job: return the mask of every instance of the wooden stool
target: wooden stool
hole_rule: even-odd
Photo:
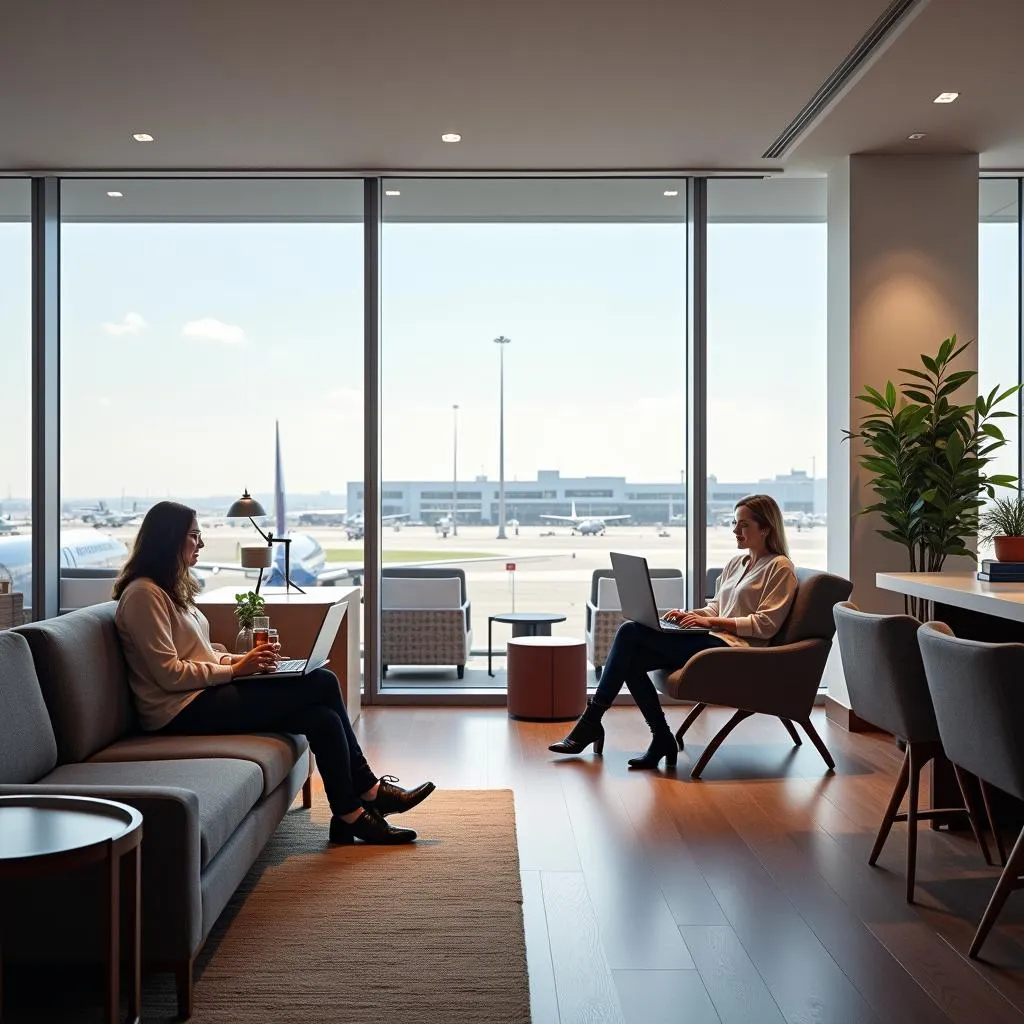
[[[585,640],[558,636],[525,636],[509,639],[507,658],[508,713],[511,718],[533,720],[567,720],[576,718],[585,710],[587,695],[586,679],[587,663]]]

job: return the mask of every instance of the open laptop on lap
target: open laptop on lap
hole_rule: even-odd
[[[328,656],[337,634],[347,607],[343,601],[329,606],[308,658],[304,659],[286,659],[278,662],[276,669],[252,678],[262,678],[268,675],[272,675],[277,678],[297,678],[312,672],[328,663]]]
[[[622,613],[624,617],[655,630],[677,633],[706,634],[711,630],[706,627],[685,627],[673,622],[662,620],[659,616],[646,558],[612,551],[610,555]]]

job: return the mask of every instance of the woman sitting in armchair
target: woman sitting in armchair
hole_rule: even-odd
[[[785,621],[797,591],[797,578],[789,557],[782,514],[773,497],[756,493],[737,502],[733,530],[738,547],[748,552],[730,559],[723,571],[716,596],[700,609],[670,611],[664,617],[683,626],[710,627],[710,633],[688,633],[657,630],[626,620],[617,631],[593,698],[569,734],[548,748],[555,753],[579,754],[592,742],[596,753],[602,753],[604,742],[603,715],[625,683],[652,731],[652,741],[645,754],[627,761],[632,769],[655,769],[664,756],[669,767],[677,764],[678,746],[660,705],[658,694],[647,672],[656,669],[678,669],[697,652],[721,646],[766,646]]]

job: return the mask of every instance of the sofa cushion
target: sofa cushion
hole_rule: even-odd
[[[115,602],[109,602],[16,628],[28,641],[56,739],[59,763],[82,761],[129,731],[132,719],[127,667],[114,621]]]
[[[184,758],[232,758],[254,762],[262,770],[263,784],[261,799],[269,795],[288,777],[297,759],[309,748],[306,736],[277,734],[173,735],[138,734],[121,739],[94,754],[88,759],[90,763],[105,763],[131,761],[174,760]]]
[[[56,763],[57,746],[38,680],[29,646],[24,637],[13,631],[0,631],[0,784],[30,783],[51,770]]]
[[[438,609],[458,609],[461,605],[461,584],[458,578],[443,578],[421,579],[408,577],[382,577],[381,582],[381,609],[404,609],[415,610]]]
[[[249,760],[225,758],[195,758],[174,760],[68,764],[62,765],[38,781],[44,785],[140,786],[181,789],[194,793],[198,801],[201,868],[205,868],[261,797],[263,789],[263,775],[258,765]]]

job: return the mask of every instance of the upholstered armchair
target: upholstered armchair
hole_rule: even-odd
[[[832,771],[836,764],[809,719],[835,631],[834,606],[850,597],[853,585],[846,579],[817,570],[797,568],[799,590],[784,625],[767,647],[735,647],[710,649],[696,654],[682,667],[674,671],[655,670],[648,674],[660,691],[677,700],[694,702],[694,706],[675,735],[682,750],[685,732],[709,705],[736,708],[735,713],[709,743],[691,771],[691,778],[699,779],[706,765],[728,734],[742,721],[756,713],[778,716],[796,745],[802,743],[793,723],[800,725]]]
[[[464,677],[465,665],[471,649],[470,607],[465,594],[465,576],[459,569],[444,569],[425,576],[425,570],[420,570],[414,575],[392,575],[386,569],[381,580],[381,623],[382,669],[385,676],[390,667],[397,665],[437,665],[454,666],[460,679]]]
[[[591,596],[587,603],[585,632],[588,660],[595,666],[595,676],[599,679],[617,629],[624,620],[615,580],[610,569],[593,571]],[[662,611],[683,607],[685,598],[683,573],[677,569],[650,569],[657,608]]]

